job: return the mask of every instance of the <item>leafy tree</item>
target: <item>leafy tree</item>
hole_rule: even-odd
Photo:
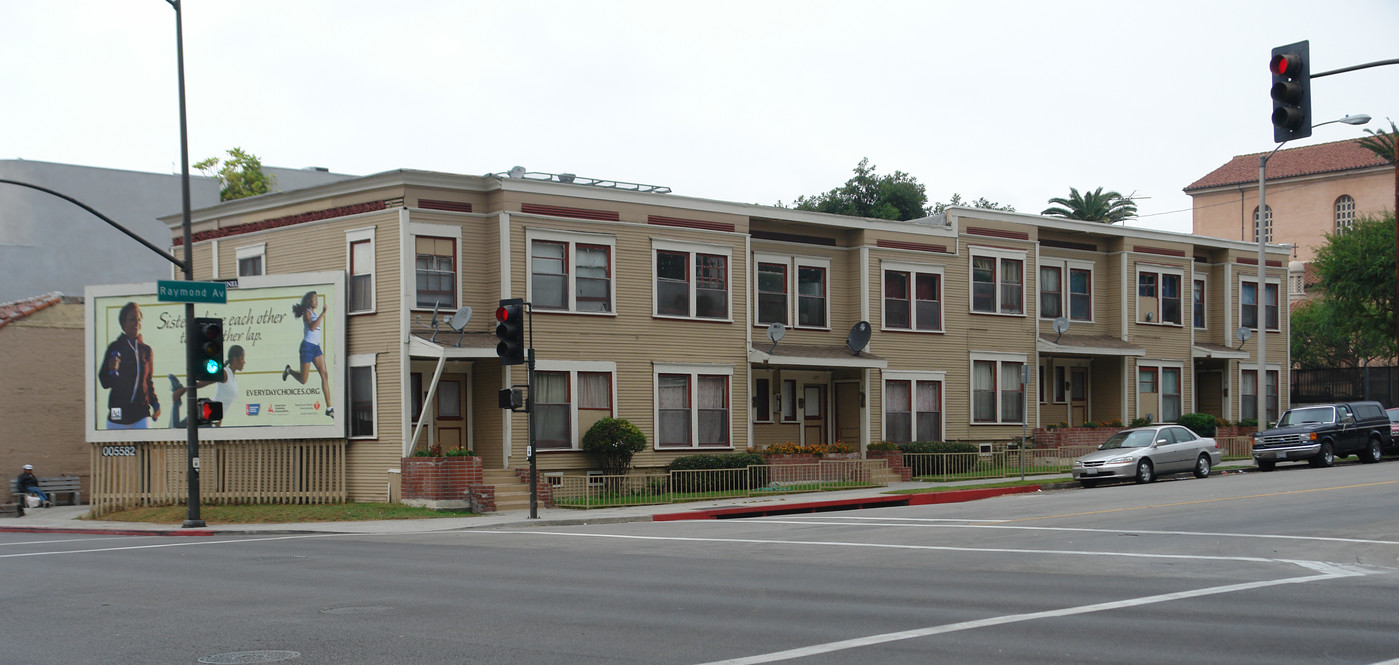
[[[1116,191],[1103,192],[1102,186],[1081,196],[1077,189],[1071,187],[1071,194],[1069,198],[1051,198],[1048,202],[1056,205],[1041,211],[1042,215],[1063,217],[1069,219],[1109,223],[1116,223],[1135,216],[1137,211],[1135,203],[1129,198],[1124,197]]]
[[[1297,316],[1293,318],[1293,338],[1304,335],[1315,344],[1330,344],[1329,352],[1313,352],[1325,358],[1351,361],[1393,357],[1399,349],[1395,334],[1394,308],[1396,303],[1395,216],[1392,210],[1379,215],[1367,215],[1357,220],[1348,231],[1326,234],[1326,244],[1319,248],[1313,261],[1325,309],[1303,313],[1301,320],[1303,328],[1299,330]],[[1308,352],[1301,357],[1312,362]]]
[[[1298,305],[1290,314],[1291,332],[1289,340],[1293,364],[1301,369],[1360,366],[1366,360],[1367,354],[1363,351],[1360,337],[1346,325],[1341,308],[1333,301],[1323,297]]]
[[[931,209],[932,214],[941,214],[947,207],[958,206],[970,207],[981,209],[996,210],[1010,212],[1015,212],[1014,206],[1008,205],[1003,206],[997,202],[988,201],[984,196],[974,201],[963,201],[958,193],[954,193],[948,203],[937,202]]]
[[[854,169],[854,175],[842,186],[815,196],[799,196],[794,202],[795,209],[845,215],[896,220],[906,220],[919,218],[929,215],[925,187],[910,175],[897,170],[891,175],[877,175],[875,166],[869,164],[869,159],[864,157]]]
[[[1366,148],[1385,161],[1391,163],[1396,162],[1396,145],[1399,145],[1399,130],[1394,121],[1390,119],[1391,131],[1365,129],[1365,132],[1371,135],[1358,141],[1360,145]]]
[[[220,165],[221,160],[214,156],[192,165],[207,175],[218,179],[221,186],[220,201],[228,201],[268,193],[276,186],[275,177],[263,173],[261,158],[236,147],[227,151],[229,158]]]

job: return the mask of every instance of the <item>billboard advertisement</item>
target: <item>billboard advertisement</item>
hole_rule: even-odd
[[[346,432],[344,275],[340,272],[245,277],[227,287],[225,304],[194,303],[195,317],[222,318],[224,367],[217,380],[198,381],[197,397],[216,400],[223,405],[222,420],[200,428],[200,440],[343,438]],[[161,300],[179,295],[157,295],[157,283],[91,286],[86,289],[86,426],[88,442],[185,440],[188,409],[185,303]]]

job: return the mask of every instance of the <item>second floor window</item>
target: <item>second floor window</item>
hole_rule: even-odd
[[[349,312],[370,311],[374,309],[374,292],[373,287],[374,265],[374,249],[372,239],[362,239],[349,242]]]
[[[972,255],[972,311],[979,313],[1023,314],[1023,271],[1024,261],[1020,259],[981,255]]]
[[[1169,324],[1182,325],[1182,293],[1181,288],[1182,276],[1172,273],[1140,271],[1138,275],[1137,321],[1145,323]]]
[[[1240,299],[1241,303],[1240,322],[1243,327],[1257,329],[1259,324],[1258,311],[1258,290],[1256,281],[1243,281],[1240,287]],[[1265,289],[1265,321],[1268,330],[1279,330],[1278,311],[1278,284],[1268,283]]]
[[[942,331],[942,276],[938,273],[909,270],[884,270],[884,329]]]
[[[416,236],[415,240],[416,304],[417,308],[430,309],[437,306],[450,311],[456,307],[456,254],[455,239],[429,236]]]
[[[656,295],[656,314],[662,316],[686,317],[725,320],[729,318],[729,257],[723,254],[681,250],[659,249],[655,253]]]
[[[612,313],[612,255],[611,246],[579,242],[548,240],[533,240],[531,244],[531,297],[533,306],[543,310],[558,310],[578,312]]]
[[[1194,279],[1192,286],[1192,317],[1193,327],[1201,329],[1206,328],[1206,304],[1205,300],[1206,296],[1206,284],[1204,280],[1198,279]]]
[[[1335,200],[1335,231],[1338,233],[1343,233],[1351,229],[1355,219],[1356,205],[1354,198],[1348,195],[1342,195]]]
[[[828,328],[830,300],[829,263],[826,259],[755,255],[756,275],[756,324],[765,326],[774,323],[800,327]]]
[[[802,327],[826,327],[827,295],[826,269],[820,267],[798,266],[798,307],[797,326]]]
[[[1052,319],[1057,318],[1063,315],[1063,299],[1062,268],[1045,266],[1040,268],[1040,317]]]

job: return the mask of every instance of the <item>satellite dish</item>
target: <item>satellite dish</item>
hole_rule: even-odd
[[[521,178],[525,176],[526,172],[525,167],[521,166],[514,166],[508,171],[507,175],[512,178]]]
[[[469,306],[463,306],[457,310],[449,320],[449,326],[453,329],[459,332],[459,337],[455,347],[460,347],[462,339],[464,335],[464,330],[471,318],[472,310]]]
[[[1236,330],[1235,337],[1240,341],[1240,345],[1239,349],[1242,349],[1244,343],[1251,338],[1252,334],[1253,334],[1251,329],[1246,327],[1241,327]]]
[[[1062,316],[1054,319],[1052,323],[1052,330],[1058,335],[1055,340],[1056,345],[1062,337],[1062,335],[1069,329],[1070,324],[1067,318]]]
[[[778,342],[785,336],[786,331],[786,327],[783,323],[775,322],[768,326],[767,333],[769,340],[773,342],[773,346],[769,350],[769,355],[774,350]]]
[[[868,343],[871,337],[871,325],[866,321],[860,321],[853,326],[847,338],[847,347],[857,356]]]

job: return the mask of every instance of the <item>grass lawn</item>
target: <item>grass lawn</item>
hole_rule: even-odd
[[[207,524],[260,524],[314,522],[357,521],[462,517],[472,517],[477,515],[466,511],[443,511],[386,503],[347,503],[341,504],[285,505],[280,504],[200,505],[200,517]],[[103,521],[134,522],[179,525],[187,518],[188,511],[185,505],[135,508],[106,514],[96,519]]]

